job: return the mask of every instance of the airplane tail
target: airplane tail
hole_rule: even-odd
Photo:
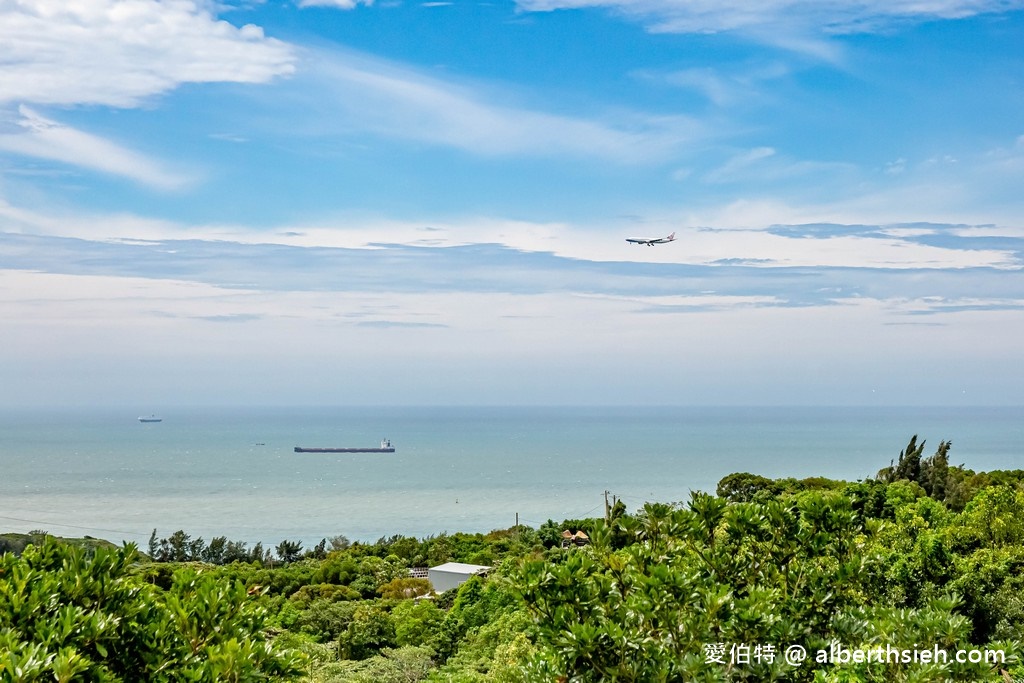
[[[674,240],[675,238],[675,232],[674,232],[670,234],[667,239],[670,241]]]

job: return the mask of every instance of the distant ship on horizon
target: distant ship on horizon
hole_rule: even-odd
[[[392,453],[396,450],[389,439],[383,439],[380,444],[380,448],[364,447],[319,448],[300,447],[296,446],[293,452],[300,453]]]
[[[142,416],[138,417],[139,423],[157,423],[162,422],[162,418],[154,415],[149,416]]]

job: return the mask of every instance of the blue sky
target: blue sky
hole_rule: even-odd
[[[1024,404],[1024,276],[1024,2],[1017,0],[772,0],[528,0],[496,2],[105,0],[0,2],[0,310],[2,405],[127,405],[148,413],[179,404]],[[658,237],[672,232],[676,242],[651,248],[628,245],[625,237]]]

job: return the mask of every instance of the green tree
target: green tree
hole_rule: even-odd
[[[393,579],[379,587],[378,591],[384,599],[395,599],[412,598],[428,594],[432,592],[432,587],[428,579],[410,577],[406,576]]]
[[[204,562],[215,564],[224,564],[228,543],[227,539],[223,535],[212,539],[207,547],[203,550],[201,558]]]
[[[948,532],[957,519],[943,504],[925,496],[905,502],[893,509],[893,521],[883,527],[877,536],[874,548],[884,560],[876,566],[880,577],[875,594],[884,596],[886,604],[898,606],[923,607],[928,601],[945,593],[948,582],[953,578],[954,560]],[[898,483],[893,485],[898,490],[908,484]]]
[[[550,561],[532,560],[524,562],[518,582],[523,605],[534,615],[541,653],[536,675],[565,676],[574,681],[628,681],[725,680],[725,669],[704,661],[702,646],[711,643],[799,643],[810,647],[827,643],[832,618],[843,610],[866,601],[865,585],[870,558],[863,556],[859,539],[872,532],[860,522],[847,497],[809,490],[790,502],[728,504],[722,499],[694,493],[687,509],[648,504],[640,513],[637,542],[618,551],[610,548],[610,529],[595,527],[591,546]],[[779,660],[729,672],[729,680],[800,680],[803,675]]]
[[[356,608],[346,630],[340,634],[338,640],[339,656],[345,659],[363,660],[375,654],[384,648],[396,646],[394,623],[386,610],[378,604],[364,603]]]
[[[49,539],[40,546],[30,546],[20,558],[8,554],[0,558],[0,680],[27,683],[33,681],[215,681],[262,681],[271,675],[286,680],[298,672],[298,657],[276,646],[262,630],[267,614],[248,596],[244,585],[219,580],[211,574],[200,575],[189,569],[177,571],[167,592],[142,580],[132,569],[137,554],[133,545],[117,550],[98,549],[91,556],[81,549]]]
[[[970,620],[956,613],[959,606],[958,597],[946,595],[933,598],[921,609],[910,610],[877,604],[853,609],[836,617],[834,624],[836,642],[867,650],[875,648],[882,652],[889,648],[913,652],[942,650],[945,654],[925,663],[908,661],[896,656],[876,657],[874,661],[848,661],[839,666],[832,665],[819,670],[816,682],[827,683],[906,683],[924,681],[971,683],[987,680],[999,680],[988,664],[959,663],[954,656],[955,651],[974,649],[970,640],[971,627]],[[1012,643],[994,644],[1012,653],[1015,647]]]
[[[774,481],[765,477],[744,472],[730,474],[720,480],[717,486],[717,495],[732,502],[751,502],[759,494],[770,496],[777,495],[781,489]]]
[[[436,637],[441,625],[445,618],[445,612],[438,608],[433,600],[403,600],[393,607],[391,614],[395,627],[395,634],[396,642],[399,646],[412,645],[429,645]]]
[[[1004,486],[993,486],[981,490],[967,505],[963,513],[963,520],[967,531],[985,545],[996,547],[1024,543],[1024,490],[1016,489]]]
[[[892,481],[906,480],[919,483],[921,478],[921,459],[923,452],[925,441],[918,443],[916,433],[911,439],[906,448],[900,452],[898,462],[892,474]]]
[[[279,559],[285,563],[291,563],[296,561],[301,558],[302,543],[294,541],[282,540],[276,548],[276,552]]]
[[[921,462],[921,483],[927,494],[934,499],[944,503],[946,498],[947,482],[949,475],[949,465],[948,454],[952,445],[952,441],[942,441],[933,456]]]

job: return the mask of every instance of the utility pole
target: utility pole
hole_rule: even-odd
[[[608,500],[609,491],[605,489],[604,494],[605,521],[608,522],[610,521],[610,510]]]

